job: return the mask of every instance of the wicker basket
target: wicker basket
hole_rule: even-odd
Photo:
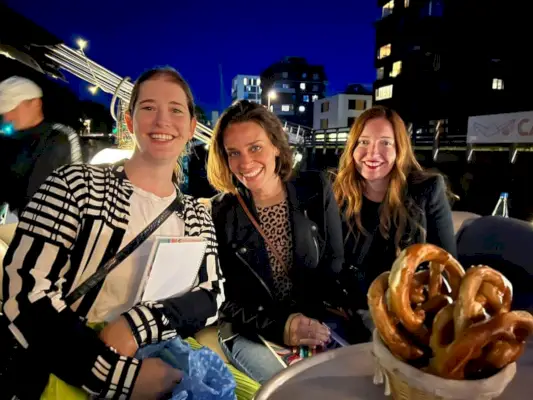
[[[396,358],[383,343],[376,329],[373,334],[373,352],[376,362],[376,371],[374,383],[385,383],[385,395],[391,394],[394,400],[488,400],[498,397],[512,380],[516,372],[516,363],[509,365],[496,374],[486,379],[480,380],[448,380],[423,372]]]

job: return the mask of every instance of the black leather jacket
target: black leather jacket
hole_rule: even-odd
[[[282,343],[285,323],[290,313],[301,312],[310,317],[320,318],[325,309],[325,304],[336,303],[341,293],[337,278],[344,262],[341,221],[339,211],[329,182],[324,174],[315,172],[302,172],[299,176],[286,184],[293,241],[293,266],[290,273],[293,289],[291,301],[282,304],[274,297],[272,273],[264,240],[252,224],[235,196],[230,194],[216,196],[212,202],[212,213],[217,235],[220,263],[225,279],[226,300],[221,310],[220,336],[222,340],[230,338],[237,333],[244,335],[260,334],[270,340]],[[241,186],[240,192],[252,213],[257,214],[250,193]]]

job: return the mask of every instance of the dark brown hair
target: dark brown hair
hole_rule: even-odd
[[[135,82],[132,91],[128,108],[128,112],[133,116],[134,109],[137,102],[141,85],[148,80],[157,79],[164,79],[177,84],[182,88],[186,95],[187,99],[187,107],[190,114],[191,118],[195,116],[195,107],[193,95],[189,85],[177,70],[169,66],[162,67],[153,68],[142,73]]]
[[[234,193],[236,189],[229,166],[228,156],[224,148],[223,139],[225,130],[231,125],[235,123],[254,122],[263,128],[272,143],[279,151],[279,155],[276,159],[276,172],[282,181],[287,181],[292,173],[293,158],[293,154],[288,142],[287,135],[283,128],[281,121],[271,112],[267,110],[264,106],[244,100],[235,103],[226,110],[221,116],[214,129],[208,155],[207,170],[207,176],[210,183],[214,188],[220,191]]]

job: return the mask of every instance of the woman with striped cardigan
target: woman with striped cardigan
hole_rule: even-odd
[[[2,291],[3,311],[9,322],[10,331],[25,351],[26,362],[19,362],[24,369],[14,375],[21,380],[13,383],[19,391],[18,398],[38,398],[46,384],[50,373],[98,398],[134,399],[157,398],[171,390],[181,378],[181,373],[159,359],[138,360],[133,357],[139,347],[179,336],[188,337],[216,321],[219,308],[224,299],[223,280],[220,272],[215,234],[211,218],[204,206],[179,191],[176,164],[195,131],[194,104],[190,88],[178,72],[168,67],[147,71],[135,83],[126,120],[129,130],[134,133],[136,146],[132,158],[116,165],[94,166],[80,164],[62,167],[55,171],[40,188],[22,214],[13,241],[4,261]],[[184,295],[159,302],[137,303],[135,298],[155,235],[172,236],[200,236],[208,242],[207,250],[194,287]],[[100,285],[71,306],[65,303],[64,298],[135,237],[178,196],[181,200],[178,208],[151,237],[106,277]],[[99,334],[87,327],[87,323],[108,322],[106,328]]]

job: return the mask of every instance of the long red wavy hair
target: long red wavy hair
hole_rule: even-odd
[[[398,114],[394,111],[382,106],[375,106],[361,114],[352,126],[344,151],[340,159],[338,170],[333,186],[335,197],[340,207],[344,212],[350,230],[355,234],[355,229],[365,235],[369,235],[362,226],[360,213],[363,199],[365,180],[357,170],[353,155],[359,139],[368,121],[378,118],[383,118],[390,122],[394,131],[396,154],[396,161],[390,173],[390,180],[388,189],[380,210],[380,223],[379,230],[383,237],[388,239],[393,225],[396,231],[394,241],[397,251],[402,236],[407,226],[414,222],[405,203],[405,196],[407,189],[407,179],[410,174],[416,171],[420,176],[426,175],[416,159],[404,122]]]

